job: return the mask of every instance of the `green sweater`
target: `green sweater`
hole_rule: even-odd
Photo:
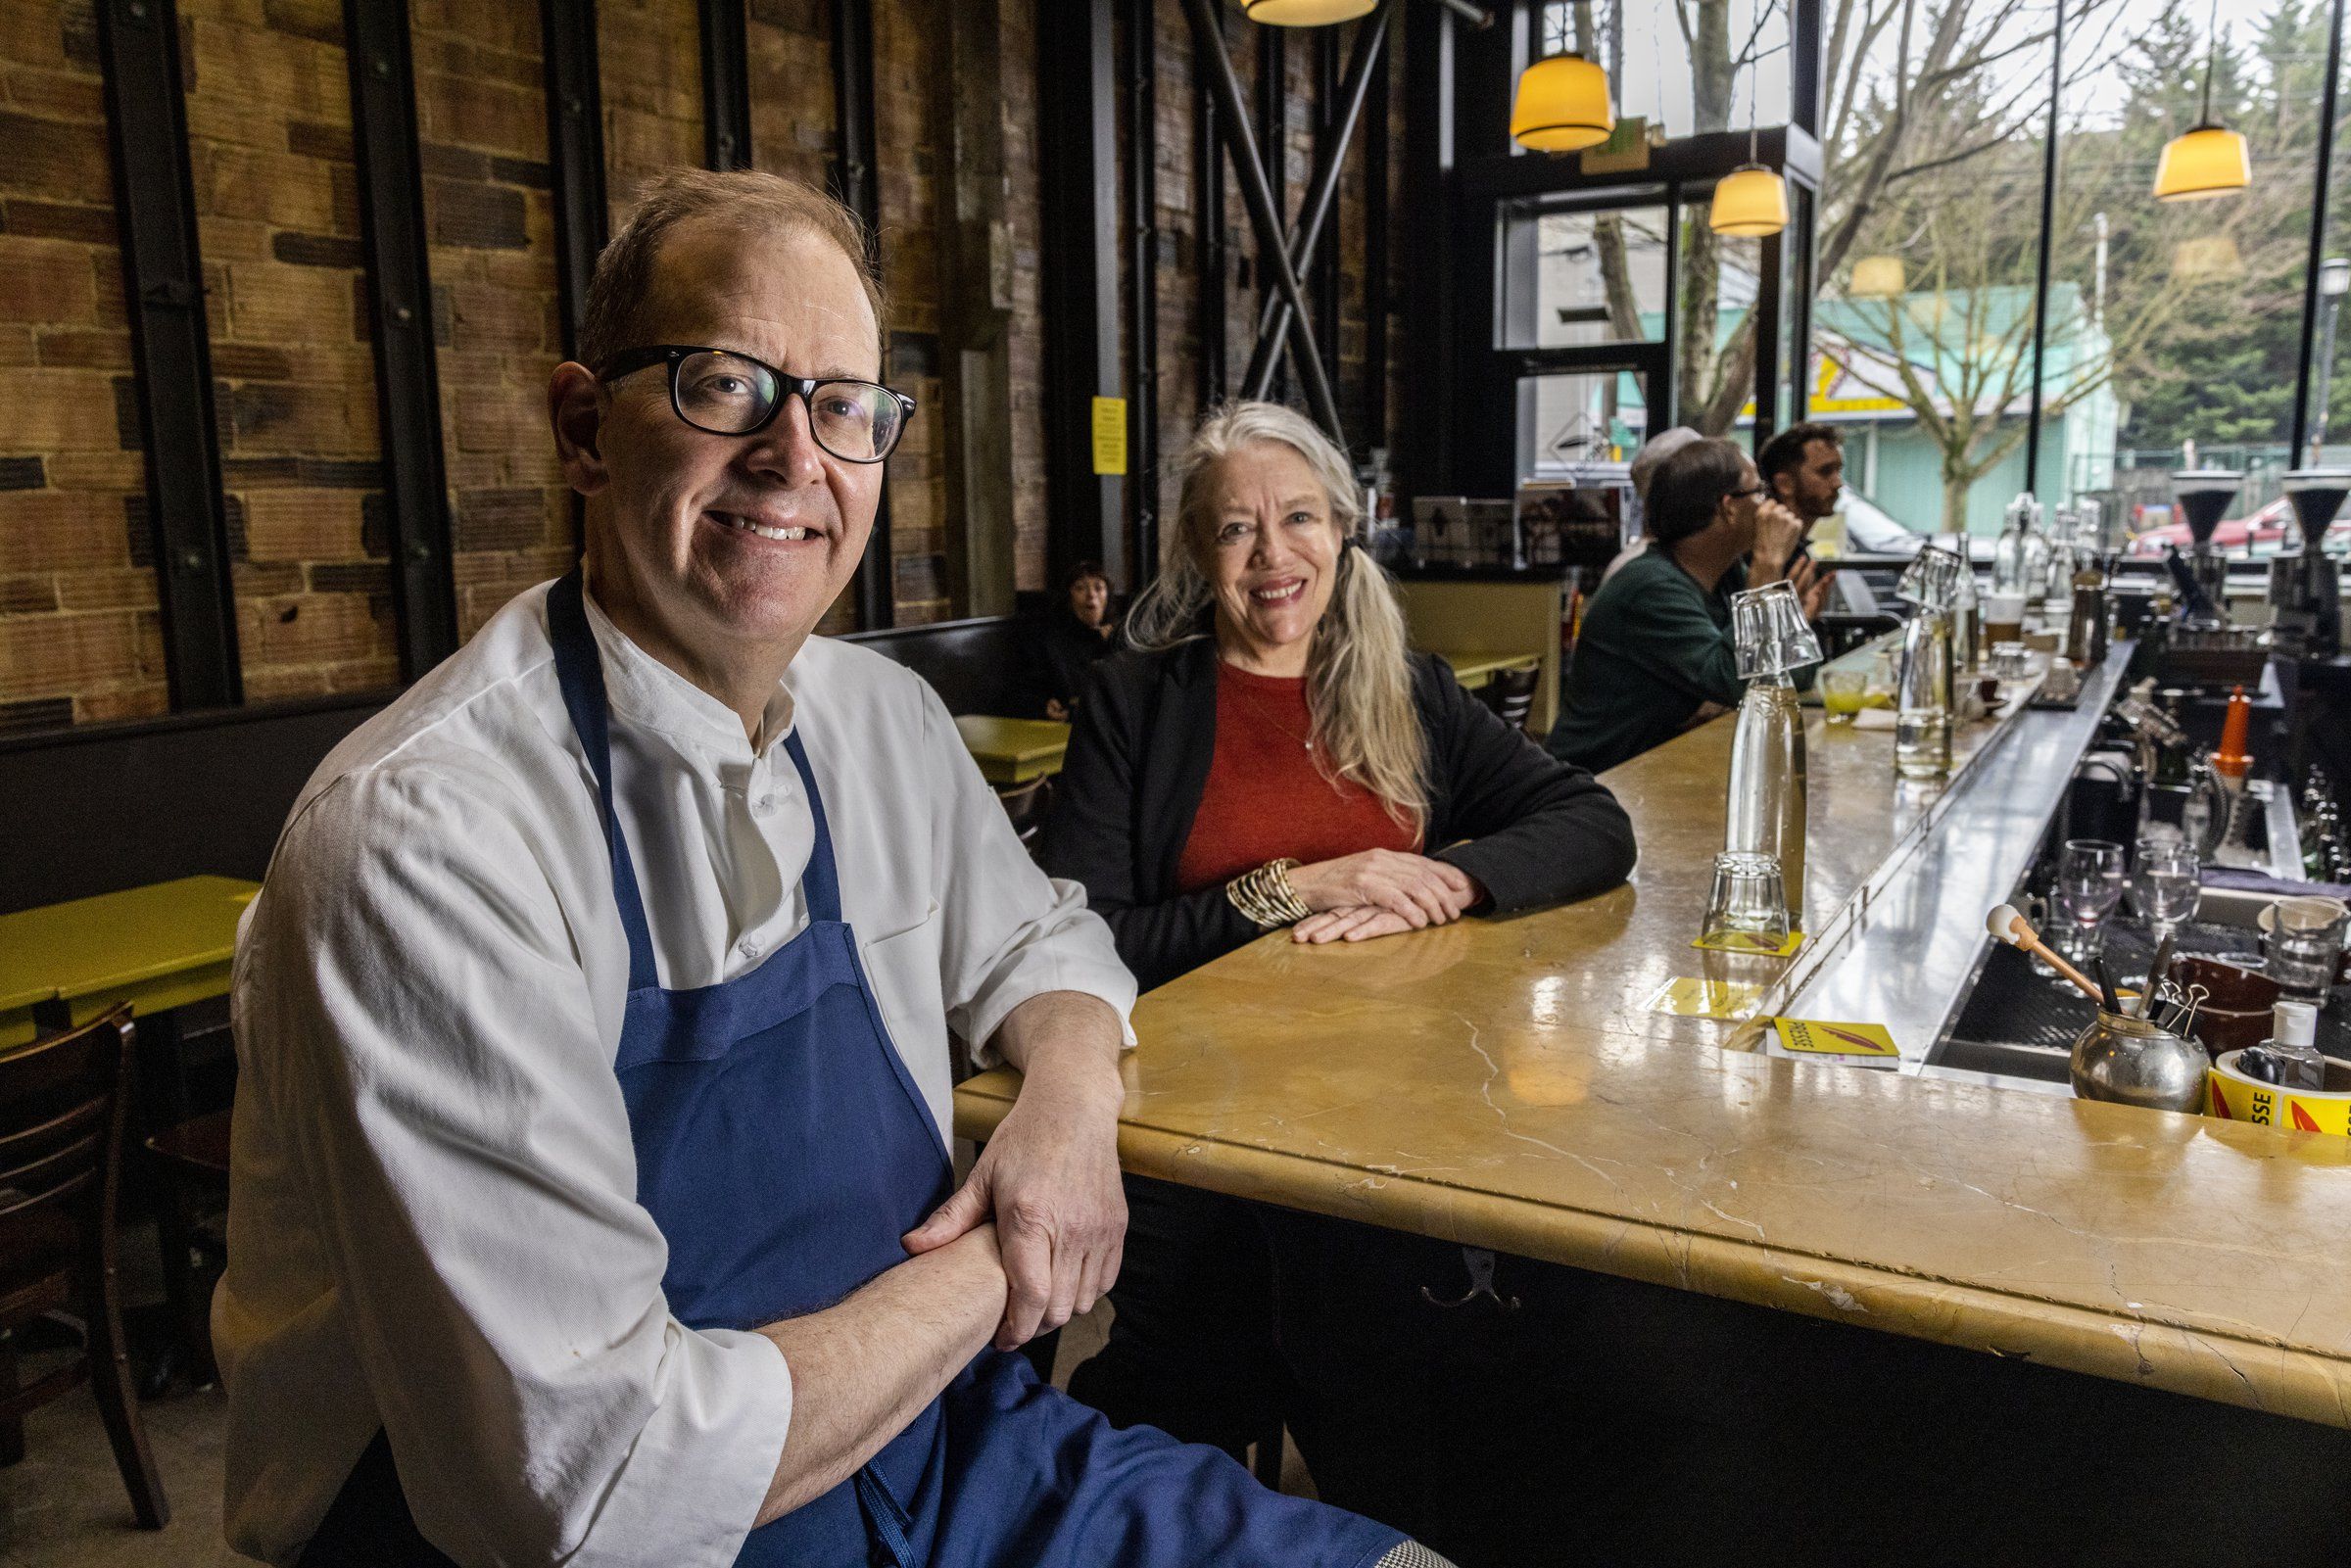
[[[1662,549],[1652,547],[1627,562],[1597,591],[1586,609],[1570,671],[1566,699],[1548,745],[1557,756],[1598,773],[1658,745],[1680,732],[1704,701],[1735,707],[1744,694],[1731,629],[1730,596],[1747,587],[1747,568],[1737,564],[1708,592]],[[1808,669],[1798,684],[1809,685]]]

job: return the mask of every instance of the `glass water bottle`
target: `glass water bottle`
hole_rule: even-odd
[[[2020,494],[2006,508],[2002,533],[1994,547],[1991,592],[2000,596],[2014,595],[2037,601],[2040,597],[2048,567],[2048,546],[2039,531],[2039,506],[2031,491]]]
[[[1901,778],[1927,780],[1947,778],[1951,765],[1951,722],[1954,692],[1951,618],[1947,610],[1921,605],[1906,625],[1896,702],[1895,768]]]
[[[1725,851],[1768,854],[1778,859],[1791,917],[1801,917],[1806,813],[1806,762],[1802,718],[1796,689],[1787,674],[1774,672],[1752,679],[1742,701],[1734,734],[1726,810]]]

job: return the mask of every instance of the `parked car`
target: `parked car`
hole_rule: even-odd
[[[2213,545],[2226,556],[2238,559],[2262,559],[2299,548],[2299,530],[2288,502],[2280,497],[2244,518],[2223,520],[2214,530]],[[2185,523],[2169,523],[2135,536],[2128,550],[2134,556],[2158,557],[2174,546],[2185,552],[2193,548],[2192,537]],[[2351,515],[2339,514],[2330,525],[2324,547],[2329,555],[2351,556]]]

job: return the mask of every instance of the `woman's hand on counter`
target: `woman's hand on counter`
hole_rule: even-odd
[[[1420,855],[1378,848],[1292,869],[1287,876],[1291,887],[1316,915],[1371,908],[1389,913],[1404,923],[1400,929],[1446,924],[1458,918],[1485,896],[1473,879],[1453,865]]]
[[[1315,915],[1291,927],[1294,942],[1318,945],[1337,941],[1355,942],[1404,933],[1415,928],[1400,916],[1375,906],[1358,906],[1351,909],[1327,911]]]

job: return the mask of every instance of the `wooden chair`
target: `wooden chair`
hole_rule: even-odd
[[[1507,724],[1523,732],[1530,717],[1540,674],[1539,665],[1523,668],[1498,671],[1477,693]]]
[[[197,1387],[216,1380],[216,1368],[212,1354],[209,1320],[213,1267],[225,1261],[224,1238],[215,1238],[198,1225],[194,1199],[203,1192],[226,1195],[229,1178],[231,1113],[223,1109],[167,1128],[144,1140],[157,1189],[157,1219],[164,1259],[164,1280],[168,1308],[179,1328],[184,1368]],[[200,1270],[195,1260],[201,1253],[207,1266]]]
[[[1046,774],[1025,784],[1000,788],[997,793],[1023,844],[1032,846],[1041,827],[1050,803],[1052,777]]]
[[[0,1458],[22,1457],[23,1416],[89,1380],[139,1525],[152,1531],[165,1528],[170,1512],[138,1418],[117,1282],[115,1219],[121,1175],[131,1061],[132,1024],[125,1005],[83,1026],[0,1057],[0,1333],[10,1334],[39,1318],[78,1314],[83,1348],[71,1363],[28,1385],[19,1386],[13,1349],[0,1355]]]

